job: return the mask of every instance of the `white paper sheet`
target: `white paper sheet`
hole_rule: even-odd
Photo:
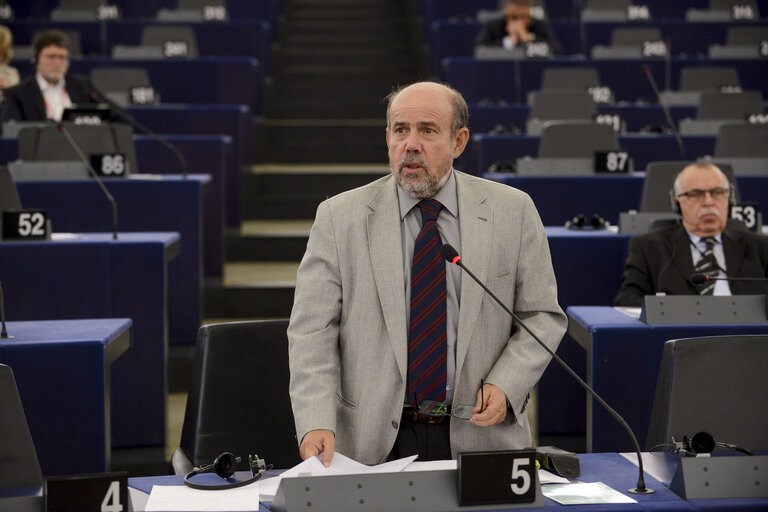
[[[615,490],[602,482],[595,482],[593,483],[576,483],[547,485],[542,487],[542,491],[543,495],[563,505],[582,504],[625,503],[637,503],[635,500]]]
[[[145,512],[154,512],[171,511],[180,512],[193,511],[206,512],[229,511],[235,512],[250,511],[258,511],[260,498],[258,482],[249,485],[234,489],[215,491],[193,489],[186,486],[153,486],[146,505]]]

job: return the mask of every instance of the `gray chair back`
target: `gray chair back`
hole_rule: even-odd
[[[149,47],[162,47],[166,41],[183,41],[187,43],[188,51],[187,58],[196,58],[199,56],[195,34],[191,27],[183,26],[155,25],[157,26],[149,26],[145,27],[142,37],[141,45]]]
[[[762,95],[760,91],[747,91],[740,93],[703,92],[699,101],[697,113],[697,119],[708,119],[719,120],[732,119],[744,122],[747,115],[763,112]]]
[[[740,80],[736,68],[732,67],[705,66],[703,67],[686,67],[681,69],[679,90],[684,91],[695,91],[718,90],[724,86],[740,86]]]
[[[91,70],[91,80],[96,89],[105,93],[112,92],[127,92],[128,88],[135,87],[152,86],[147,71],[143,68],[104,67]]]
[[[538,119],[544,121],[548,120],[571,119],[579,119],[588,120],[592,118],[596,112],[596,107],[593,98],[588,92],[584,91],[552,90],[544,90],[538,92],[533,98],[533,103],[529,115],[530,119]]]
[[[567,68],[560,67],[558,68],[548,68],[544,70],[540,90],[546,90],[569,89],[578,89],[585,90],[589,87],[600,85],[600,79],[597,69],[593,67],[575,68],[565,67]]]
[[[0,212],[17,210],[21,209],[21,205],[18,193],[12,177],[7,167],[3,166],[0,166]]]
[[[768,335],[739,335],[676,339],[667,341],[664,346],[647,443],[647,449],[671,442],[672,437],[678,440],[702,431],[712,435],[715,441],[736,444],[751,450],[768,450],[768,408],[764,405],[768,392]]]
[[[745,157],[768,158],[768,125],[734,124],[726,124],[720,128],[716,142],[714,154],[716,158],[725,157]]]
[[[625,28],[617,28],[612,31],[611,46],[639,46],[645,41],[657,41],[662,40],[661,31],[656,27],[629,27]]]
[[[753,46],[757,47],[761,42],[761,41],[768,40],[768,26],[730,26],[727,31],[726,42],[728,46]],[[742,5],[742,2],[739,0],[735,3]]]
[[[593,158],[595,151],[611,151],[620,149],[617,136],[611,126],[591,122],[550,121],[544,125],[541,136],[538,155],[539,158]]]
[[[276,468],[289,468],[300,462],[289,392],[287,320],[266,320],[262,321],[234,322],[202,326],[198,332],[193,371],[179,448],[173,458],[174,471],[178,474],[187,472],[190,465],[210,464],[222,452],[228,451],[243,459],[237,469],[246,471],[248,454],[256,454]]]

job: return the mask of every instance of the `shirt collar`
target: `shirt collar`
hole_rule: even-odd
[[[58,84],[54,85],[51,84],[44,79],[40,73],[36,73],[36,79],[40,90],[44,93],[49,90],[63,90],[65,87],[65,77],[62,77]]]
[[[698,246],[698,244],[706,237],[701,237],[693,234],[689,232],[686,230],[687,233],[691,241]],[[717,244],[722,244],[722,232],[714,236],[709,238],[714,238]]]
[[[458,201],[457,196],[455,174],[451,167],[449,178],[440,190],[431,198],[440,202],[453,216],[458,218]],[[397,184],[397,189],[401,220],[410,212],[412,208],[418,204],[421,200],[411,196]]]

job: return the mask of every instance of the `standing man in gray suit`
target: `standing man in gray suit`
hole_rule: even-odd
[[[526,411],[529,395],[551,357],[471,280],[433,253],[445,242],[459,249],[463,262],[554,351],[565,332],[567,320],[557,302],[556,286],[545,232],[531,198],[517,189],[457,172],[451,166],[469,140],[467,104],[457,91],[433,82],[419,82],[393,92],[388,98],[386,138],[392,173],[372,183],[328,199],[319,206],[297,277],[295,297],[289,328],[290,391],[301,455],[304,459],[322,453],[323,464],[330,465],[334,450],[370,465],[416,453],[420,460],[449,459],[465,451],[519,449],[532,445]],[[443,402],[456,413],[468,404],[470,419],[424,414],[426,401]],[[417,308],[429,301],[425,311]]]

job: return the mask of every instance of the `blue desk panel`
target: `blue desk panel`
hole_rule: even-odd
[[[110,365],[131,346],[131,319],[108,319],[7,322],[7,330],[14,339],[0,340],[0,362],[12,367],[43,475],[78,474],[104,472],[110,469],[111,436],[110,431]]]
[[[626,420],[643,448],[646,442],[664,342],[671,339],[704,336],[748,334],[765,334],[767,325],[647,325],[609,307],[601,306],[576,306],[568,308],[569,332],[587,351],[588,382],[598,394]],[[633,449],[625,431],[595,400],[587,399],[587,443],[592,452],[627,451]]]
[[[164,446],[166,433],[167,292],[168,262],[178,255],[179,237],[178,233],[159,232],[155,233],[119,233],[119,240],[113,241],[110,234],[96,233],[81,235],[77,238],[44,242],[0,242],[0,260],[7,318],[17,321],[100,318],[131,318],[133,322],[133,347],[114,363],[112,369],[112,447],[147,446]]]
[[[221,277],[225,260],[224,251],[224,242],[225,210],[228,206],[225,188],[229,170],[226,164],[228,155],[231,155],[232,139],[227,136],[201,136],[173,135],[162,138],[176,145],[185,157],[190,174],[206,174],[211,176],[210,183],[204,185],[202,226],[203,230],[202,238],[203,250],[202,259],[204,276]],[[181,166],[174,154],[157,141],[145,136],[135,136],[137,167],[141,173],[164,175],[181,175]]]
[[[603,454],[579,454],[580,476],[571,482],[601,482],[637,501],[637,503],[564,506],[544,497],[544,509],[574,512],[677,511],[709,510],[716,511],[752,511],[765,510],[768,505],[768,499],[736,499],[684,500],[646,472],[645,481],[647,487],[656,492],[642,496],[628,493],[627,489],[636,487],[638,475],[638,467],[617,453],[605,453]],[[128,484],[134,501],[134,509],[138,512],[144,509],[145,500],[154,485],[183,486],[183,476],[158,476],[150,477],[129,478]],[[673,468],[676,461],[665,458],[661,455],[643,453],[644,465],[652,457],[660,459],[657,465],[667,472]],[[211,473],[198,477],[202,483],[209,485],[224,483],[222,479]],[[497,505],[486,510],[499,512],[513,509],[503,505]],[[258,510],[262,512],[269,512],[268,502],[262,501]],[[241,480],[249,475],[244,472],[238,472],[234,477]]]
[[[241,178],[242,166],[253,160],[254,155],[250,154],[251,140],[251,111],[246,105],[159,105],[150,107],[132,107],[128,109],[135,118],[158,133],[167,134],[199,135],[222,134],[232,137],[232,149],[226,153],[226,218],[228,226],[239,226],[241,220],[240,209]],[[188,164],[195,158],[190,156]],[[191,169],[190,172],[200,172]],[[174,168],[178,165],[174,163]]]
[[[575,177],[561,176],[519,176],[512,174],[493,174],[485,173],[485,178],[501,182],[524,191],[531,196],[545,225],[550,226],[563,225],[565,221],[580,213],[590,216],[596,212],[614,225],[618,223],[619,213],[639,208],[644,178],[644,173],[638,173],[622,176],[600,175]],[[747,202],[757,202],[765,218],[768,211],[768,175],[766,176],[736,176],[736,182],[741,200]]]
[[[180,256],[169,265],[168,312],[169,341],[174,345],[193,344],[202,319],[202,246],[203,190],[210,182],[210,175],[191,175],[186,180],[177,175],[166,175],[158,179],[122,179],[104,180],[118,206],[118,230],[124,232],[173,231],[181,235],[182,252]],[[16,183],[22,205],[26,208],[46,208],[55,232],[112,232],[112,208],[94,180],[72,180],[68,181],[20,181]]]
[[[75,74],[90,76],[92,69],[104,67],[136,67],[145,68],[154,87],[160,95],[162,101],[167,103],[218,104],[247,105],[255,115],[262,114],[264,110],[263,75],[260,64],[255,58],[241,57],[202,57],[197,59],[133,60],[114,60],[110,58],[75,59],[71,61],[70,71]],[[11,61],[22,76],[29,76],[35,72],[31,62],[18,60]]]

